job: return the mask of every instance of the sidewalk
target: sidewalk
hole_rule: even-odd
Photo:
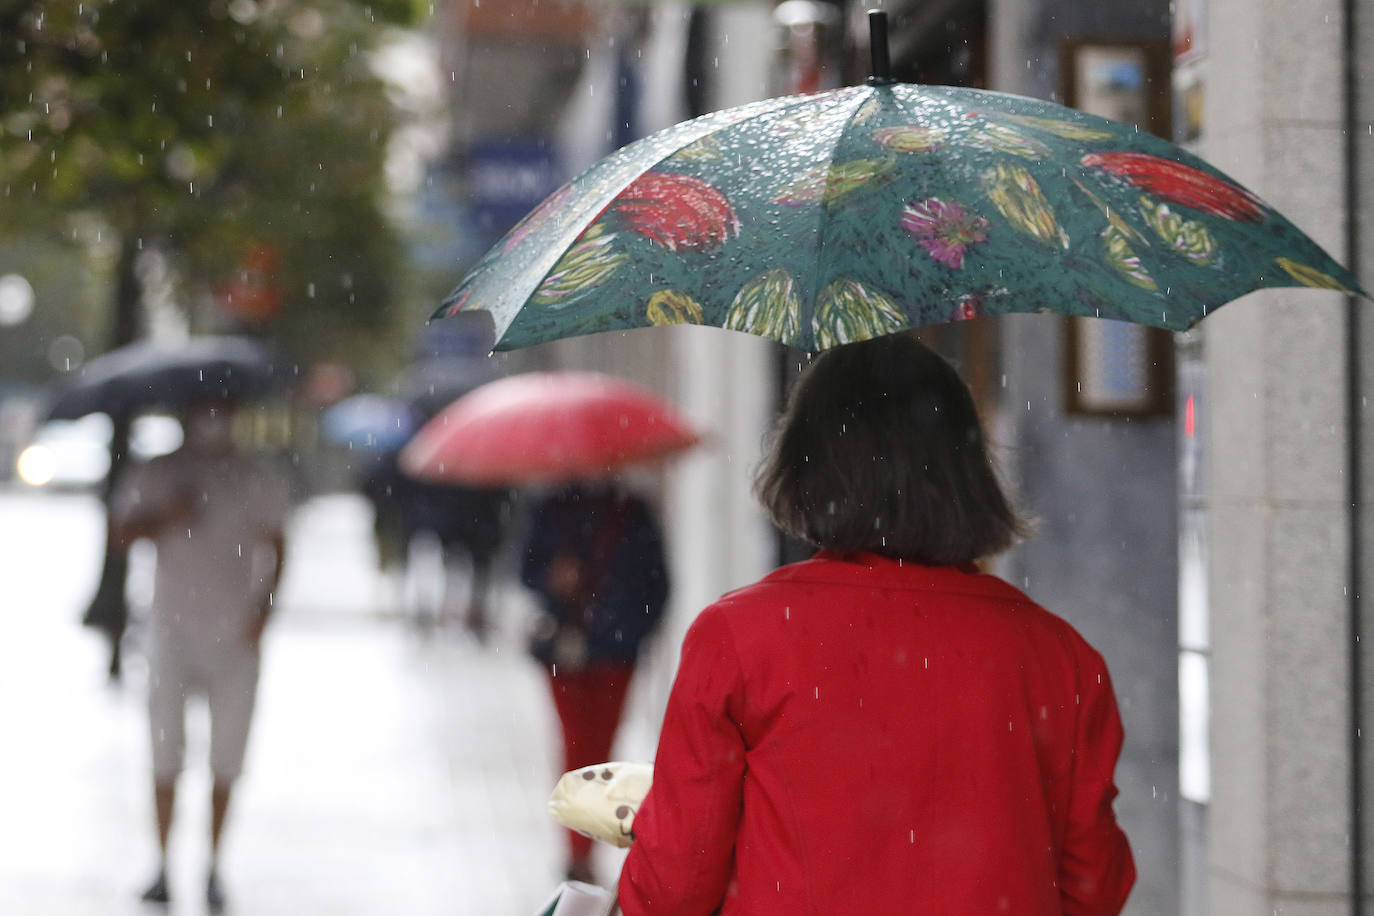
[[[543,807],[556,773],[555,722],[541,673],[523,654],[519,630],[526,598],[513,586],[497,593],[502,632],[485,650],[451,629],[425,636],[404,620],[377,614],[378,585],[361,501],[332,496],[303,506],[294,520],[278,621],[268,633],[255,731],[227,832],[222,868],[233,914],[532,914],[560,876],[562,840]],[[90,497],[0,492],[0,736],[0,913],[140,915],[160,912],[135,900],[155,861],[141,663],[132,657],[123,685],[106,685],[104,643],[77,623],[98,571],[101,515]],[[194,711],[173,839],[171,915],[201,913],[207,813],[206,729]],[[630,729],[622,755],[650,759],[653,738]],[[598,851],[603,878],[612,877],[620,856],[608,847]]]

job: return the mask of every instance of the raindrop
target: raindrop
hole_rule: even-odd
[[[22,323],[32,312],[35,296],[33,288],[27,279],[18,274],[11,273],[0,277],[0,325],[12,326]]]
[[[68,372],[80,366],[84,360],[85,351],[83,345],[77,338],[67,335],[63,335],[54,340],[47,352],[49,364],[60,371]]]

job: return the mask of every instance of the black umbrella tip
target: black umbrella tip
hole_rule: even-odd
[[[886,85],[894,82],[891,73],[889,50],[887,12],[879,9],[869,9],[868,13],[870,32],[870,44],[872,73],[867,82],[871,85]]]

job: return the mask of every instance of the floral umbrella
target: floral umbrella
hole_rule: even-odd
[[[867,85],[763,101],[691,119],[624,147],[551,195],[493,248],[445,301],[435,317],[483,309],[493,316],[498,350],[595,332],[679,323],[707,324],[757,334],[812,352],[910,327],[1012,312],[1048,312],[1109,318],[1182,331],[1231,299],[1264,286],[1307,286],[1365,294],[1353,276],[1256,195],[1180,147],[1131,127],[1039,100],[979,90],[902,84],[875,77]]]

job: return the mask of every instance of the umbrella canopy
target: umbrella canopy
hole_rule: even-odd
[[[491,382],[458,399],[421,428],[400,454],[401,469],[417,478],[450,483],[489,486],[598,477],[626,465],[667,456],[695,445],[700,438],[672,405],[632,383],[600,373],[561,371],[520,374]]]
[[[419,425],[418,413],[404,400],[372,393],[363,393],[348,397],[325,409],[320,416],[320,433],[326,440],[351,447],[383,451],[393,451],[408,441]]]
[[[494,247],[445,301],[435,317],[489,311],[500,350],[593,332],[677,323],[705,324],[758,334],[811,352],[911,327],[988,315],[1043,311],[1109,318],[1182,331],[1236,296],[1266,286],[1304,286],[1362,292],[1353,276],[1257,195],[1172,143],[1127,126],[1040,100],[973,89],[902,84],[876,78],[867,85],[770,100],[704,115],[626,146],[555,192]]]
[[[266,346],[250,338],[206,336],[174,344],[139,342],[118,348],[87,362],[73,381],[57,391],[48,406],[47,419],[74,419],[94,412],[124,417],[154,407],[178,409],[194,401],[212,399],[244,400],[261,397],[285,384],[288,373]]]

